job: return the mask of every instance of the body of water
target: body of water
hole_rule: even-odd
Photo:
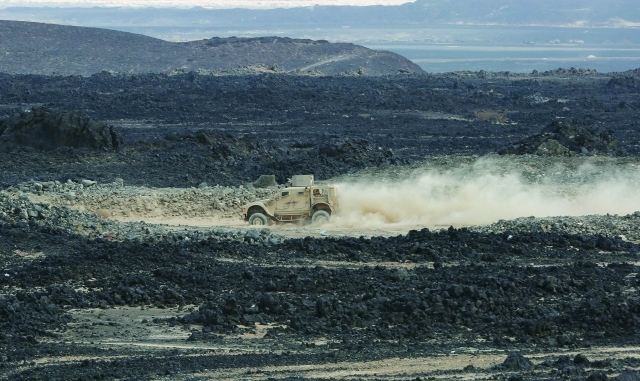
[[[453,44],[399,43],[370,43],[365,46],[374,49],[388,50],[400,54],[416,63],[428,72],[475,71],[483,70],[488,71],[508,71],[517,73],[548,70],[573,67],[595,69],[601,72],[623,71],[640,68],[640,47],[607,47],[602,45],[562,44],[532,45],[523,43],[519,45],[503,44],[492,45],[467,43]]]
[[[601,72],[623,71],[640,68],[640,28],[529,27],[448,25],[440,26],[402,25],[390,25],[383,28],[370,28],[346,25],[342,26],[309,28],[278,28],[271,26],[239,25],[232,28],[207,26],[143,27],[110,26],[114,29],[143,34],[171,41],[186,41],[214,37],[243,37],[276,36],[296,38],[323,39],[333,42],[351,42],[371,48],[392,51],[412,60],[428,72],[475,71],[508,71],[518,73],[530,72],[534,70],[543,71],[570,67],[595,69]]]
[[[405,30],[405,41],[393,40],[387,42],[363,41],[362,44],[370,48],[393,51],[410,59],[429,72],[470,71],[493,71],[530,72],[534,70],[543,71],[570,67],[595,69],[601,72],[624,71],[640,67],[640,29],[635,28],[524,27],[490,26],[441,26],[433,28],[422,28],[414,26]]]

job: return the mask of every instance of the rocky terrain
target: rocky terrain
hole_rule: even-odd
[[[246,38],[213,38],[205,40],[175,43],[136,34],[104,29],[15,21],[0,20],[0,51],[4,52],[0,65],[0,72],[27,74],[59,74],[88,76],[105,70],[132,73],[165,73],[177,70],[206,70],[210,71],[234,69],[244,67],[260,72],[297,72],[310,75],[336,75],[342,73],[356,73],[372,75],[393,74],[399,72],[422,72],[418,65],[395,53],[371,50],[355,44],[274,37]]]
[[[519,75],[504,73],[395,74],[381,77],[355,73],[331,76],[251,70],[192,71],[152,74],[99,73],[89,76],[0,74],[0,379],[349,379],[638,380],[640,367],[640,255],[639,145],[637,72],[603,74],[581,68]],[[338,183],[342,205],[329,224],[270,226],[254,230],[242,221],[241,206],[246,202],[271,196],[292,174],[313,173],[320,182]]]
[[[11,152],[17,150],[23,150],[40,152],[51,151],[61,147],[95,150],[115,150],[123,143],[122,138],[115,132],[113,127],[93,122],[85,115],[74,113],[53,113],[45,109],[32,109],[0,121],[0,151],[5,152]]]
[[[112,378],[156,378],[169,379],[318,377],[325,379],[377,377],[399,379],[466,376],[497,379],[556,379],[565,377],[599,379],[635,379],[640,362],[633,344],[638,333],[638,244],[621,238],[622,233],[639,231],[640,215],[601,217],[501,222],[489,228],[417,230],[393,237],[349,238],[276,238],[273,229],[236,231],[225,228],[181,228],[142,223],[123,223],[74,210],[71,204],[30,201],[43,193],[96,188],[97,184],[54,184],[24,184],[0,194],[3,220],[0,224],[3,265],[1,310],[2,322],[3,373],[7,379]],[[410,368],[395,369],[387,359],[398,358]],[[439,356],[446,356],[439,365],[428,363]],[[119,184],[105,184],[102,188],[123,189]],[[584,231],[570,230],[578,220]],[[536,224],[553,228],[531,229]]]
[[[441,155],[487,155],[539,134],[550,125],[578,126],[585,131],[610,131],[610,140],[617,148],[606,147],[608,143],[583,134],[581,139],[591,139],[592,149],[573,143],[572,153],[593,156],[592,148],[615,154],[621,150],[632,156],[639,153],[637,111],[640,107],[638,101],[637,72],[602,74],[580,68],[556,71],[518,75],[507,73],[455,73],[439,75],[397,75],[389,77],[353,76],[326,76],[314,77],[277,73],[213,75],[193,72],[169,74],[114,74],[103,72],[90,77],[21,75],[0,74],[0,115],[7,117],[41,105],[58,112],[79,111],[95,121],[113,125],[126,144],[116,151],[96,153],[62,147],[43,156],[39,153],[15,150],[0,162],[0,182],[6,186],[33,179],[43,181],[82,178],[111,182],[120,177],[128,184],[160,186],[197,186],[203,182],[213,185],[238,185],[254,181],[260,174],[277,174],[280,184],[293,172],[314,173],[320,180],[372,166],[418,161]],[[530,150],[519,153],[532,153],[541,145],[540,141]]]
[[[614,138],[612,130],[603,131],[599,131],[595,128],[590,129],[582,125],[560,121],[555,121],[548,126],[539,134],[527,138],[521,141],[499,149],[497,153],[504,154],[514,154],[518,155],[529,154],[560,156],[592,153],[618,156],[624,153],[617,140]]]
[[[145,188],[126,186],[120,181],[103,184],[81,181],[21,183],[0,192],[3,263],[3,368],[10,379],[63,378],[70,374],[80,378],[159,378],[170,379],[316,377],[308,368],[320,369],[324,379],[371,377],[402,379],[473,376],[481,378],[532,379],[636,377],[640,360],[628,341],[637,335],[639,215],[526,218],[464,229],[415,230],[388,238],[355,228],[352,238],[327,237],[333,226],[302,230],[308,237],[300,240],[298,230],[269,228],[259,231],[236,225],[239,203],[271,194],[272,190],[247,187]],[[160,216],[163,221],[208,219],[210,226],[175,226],[133,221]],[[446,357],[444,361],[430,366],[429,359]],[[390,357],[403,359],[395,369]],[[372,235],[369,239],[357,238],[358,232]]]

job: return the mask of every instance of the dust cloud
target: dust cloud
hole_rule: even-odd
[[[461,226],[488,224],[503,219],[532,216],[538,217],[587,215],[594,214],[627,214],[640,210],[640,193],[638,189],[640,171],[626,167],[620,170],[597,170],[587,162],[576,169],[556,168],[547,169],[547,174],[539,174],[537,180],[526,179],[520,171],[514,170],[504,173],[503,162],[480,160],[468,168],[461,168],[444,171],[428,171],[400,180],[373,181],[365,179],[339,184],[339,211],[332,219],[332,224],[343,227],[375,228],[392,225]]]

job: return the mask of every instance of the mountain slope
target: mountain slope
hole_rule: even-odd
[[[369,75],[393,74],[399,72],[421,72],[420,67],[396,53],[372,50],[354,44],[272,37],[250,38],[219,38],[179,43],[170,42],[141,35],[104,29],[13,21],[0,21],[0,50],[3,54],[0,60],[0,71],[9,73],[60,74],[90,75],[105,70],[136,73],[145,72],[169,72],[177,69],[190,70],[223,70],[246,66],[263,64],[273,66],[285,71],[304,70],[315,70],[328,75],[334,75],[344,72],[356,72],[361,68],[363,73]]]

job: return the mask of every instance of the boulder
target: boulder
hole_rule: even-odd
[[[0,120],[0,152],[11,152],[17,149],[30,149],[38,151],[51,151],[61,147],[81,148],[95,150],[113,150],[119,148],[123,143],[123,139],[111,126],[93,121],[83,113],[77,112],[58,112],[42,108],[16,114],[7,118]]]
[[[519,353],[511,353],[505,360],[502,365],[503,368],[516,371],[519,370],[528,370],[533,368],[534,366],[532,362],[521,354]]]

